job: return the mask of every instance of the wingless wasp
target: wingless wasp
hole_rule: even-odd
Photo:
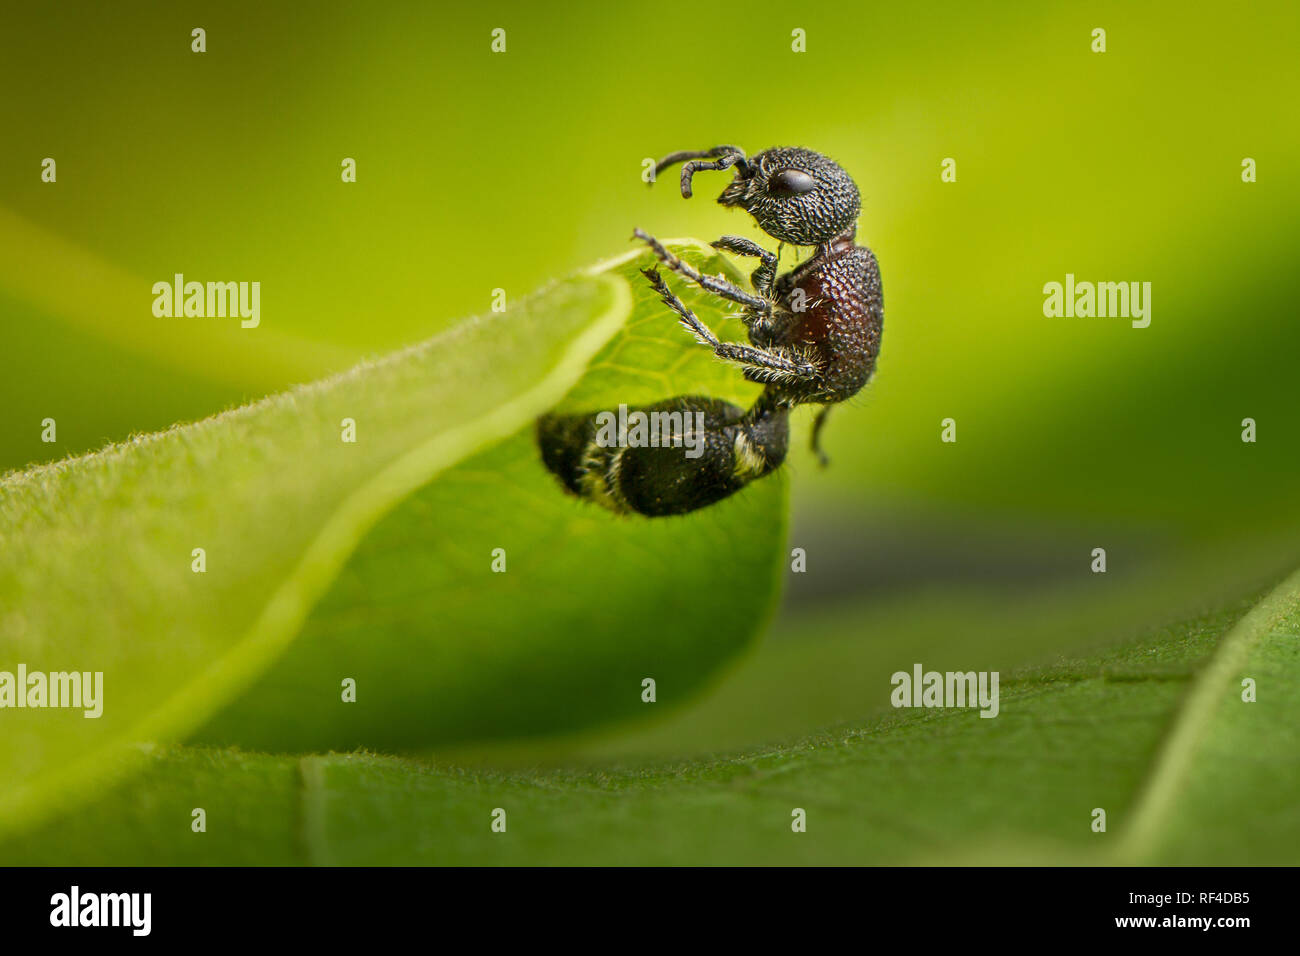
[[[734,178],[718,199],[720,205],[743,208],[779,246],[775,254],[746,238],[728,235],[712,243],[715,248],[759,260],[748,291],[719,277],[704,275],[640,229],[634,231],[664,266],[717,297],[740,306],[750,345],[722,342],[671,290],[657,267],[642,269],[643,275],[686,330],[721,359],[738,365],[746,379],[766,386],[749,410],[705,396],[679,396],[640,410],[647,413],[680,414],[687,427],[700,422],[705,434],[691,436],[704,451],[684,456],[680,444],[634,447],[601,438],[595,416],[545,416],[537,424],[543,461],[569,491],[618,512],[657,516],[682,514],[713,504],[782,465],[788,450],[790,410],[800,404],[821,404],[813,425],[812,446],[823,465],[820,438],[830,407],[855,395],[873,375],[881,341],[884,307],[876,256],[855,241],[861,195],[844,169],[825,156],[804,148],[776,147],[747,158],[740,148],[726,144],[709,150],[676,152],[657,162],[655,174],[680,162],[682,197],[692,197],[692,177],[697,171],[734,169]],[[776,271],[784,244],[816,248],[812,257],[780,276]]]

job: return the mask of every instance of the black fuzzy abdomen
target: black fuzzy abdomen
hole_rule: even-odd
[[[699,396],[687,396],[628,411],[640,413],[680,413],[691,432],[691,449],[677,445],[651,446],[604,442],[596,415],[545,416],[538,421],[537,435],[543,461],[570,492],[617,512],[630,512],[655,517],[688,513],[728,497],[753,480],[769,473],[784,461],[788,445],[788,409],[760,404],[747,413],[725,401]]]

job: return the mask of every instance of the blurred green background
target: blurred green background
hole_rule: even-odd
[[[633,225],[666,236],[760,235],[743,216],[712,203],[727,174],[702,175],[689,203],[667,181],[650,190],[640,181],[642,159],[722,143],[805,146],[830,154],[853,174],[864,194],[859,236],[880,257],[887,309],[877,380],[829,422],[832,468],[820,472],[805,451],[806,418],[792,459],[793,545],[808,550],[808,573],[790,576],[786,604],[766,643],[696,708],[637,734],[583,744],[596,753],[707,750],[790,736],[887,706],[888,673],[905,666],[1004,668],[1103,641],[1261,589],[1300,561],[1299,412],[1292,368],[1298,351],[1296,237],[1300,10],[1289,2],[1238,9],[1180,4],[685,4],[274,5],[252,3],[54,4],[10,15],[0,38],[0,328],[0,468],[13,469],[210,414],[432,334],[459,317],[489,309],[493,288],[514,296],[627,248]],[[231,320],[154,318],[151,285],[179,271],[194,279],[261,281],[262,325],[252,331]],[[1069,273],[1085,280],[1146,281],[1153,285],[1150,328],[1115,319],[1044,318],[1042,286]],[[1108,574],[1089,573],[1092,548],[1108,549]],[[58,444],[39,441],[43,418],[58,420]],[[940,420],[956,419],[958,443],[940,443]],[[58,183],[40,182],[42,158],[57,159]],[[1242,418],[1258,421],[1258,443],[1240,441]],[[356,158],[357,183],[340,182],[342,158]],[[192,28],[207,30],[207,53],[190,52]],[[491,30],[506,29],[507,52],[490,53]],[[1242,158],[1257,160],[1258,182],[1242,183]],[[957,182],[940,182],[943,158],[956,159]],[[792,29],[806,30],[807,53],[791,52]],[[1107,30],[1107,52],[1090,52],[1095,27]]]

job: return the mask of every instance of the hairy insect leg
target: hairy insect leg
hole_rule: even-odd
[[[778,264],[780,247],[775,255],[754,242],[743,237],[727,235],[711,243],[712,247],[742,256],[760,259],[761,264],[751,275],[751,282],[756,292],[765,298],[770,298]]]
[[[634,236],[647,243],[663,264],[713,294],[764,314],[772,312],[772,303],[763,297],[751,294],[720,278],[704,275],[669,251],[658,240],[639,229],[634,229]]]
[[[811,441],[811,448],[818,461],[819,465],[823,468],[827,467],[829,463],[829,458],[824,452],[821,445],[821,437],[824,426],[833,406],[829,405],[823,405],[814,416]]]
[[[820,379],[821,371],[813,362],[785,352],[720,341],[670,289],[657,269],[650,267],[641,271],[667,306],[677,313],[680,323],[702,344],[708,346],[718,357],[741,364],[757,381],[786,384],[815,383]]]

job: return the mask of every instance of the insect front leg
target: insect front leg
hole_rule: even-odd
[[[664,265],[710,292],[723,298],[759,312],[765,313],[772,311],[772,303],[764,297],[747,292],[723,279],[704,275],[665,248],[658,240],[639,229],[634,229],[635,237],[646,242]]]
[[[731,252],[737,255],[761,259],[761,264],[751,275],[751,283],[757,293],[765,298],[771,298],[772,288],[774,282],[780,254],[780,245],[776,254],[771,253],[752,241],[743,237],[727,235],[710,244],[715,248]]]
[[[816,363],[796,353],[779,348],[761,348],[720,341],[669,288],[656,267],[640,270],[667,306],[678,314],[679,322],[702,344],[707,346],[719,357],[742,365],[748,378],[755,381],[786,385],[814,385],[821,380],[822,372]]]

